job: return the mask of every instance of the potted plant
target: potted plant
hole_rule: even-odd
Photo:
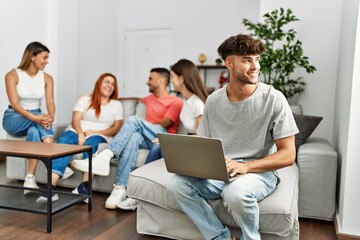
[[[288,100],[292,99],[296,95],[301,93],[304,91],[305,83],[302,77],[295,77],[293,73],[297,68],[301,68],[305,69],[307,73],[312,73],[317,70],[314,66],[310,65],[308,57],[304,56],[301,42],[296,37],[297,32],[293,29],[283,30],[291,22],[300,21],[294,15],[290,9],[285,10],[281,8],[264,15],[264,23],[253,23],[247,19],[243,19],[243,23],[252,36],[257,36],[264,42],[266,49],[262,55],[260,60],[262,77],[264,82],[272,85],[283,93]]]

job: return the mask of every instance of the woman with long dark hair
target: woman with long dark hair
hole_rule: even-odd
[[[181,123],[183,124],[186,129],[188,134],[194,134],[201,120],[204,105],[208,95],[205,86],[201,77],[199,71],[194,63],[189,60],[185,59],[181,59],[171,67],[171,81],[173,85],[175,91],[179,92],[185,100],[180,116]]]

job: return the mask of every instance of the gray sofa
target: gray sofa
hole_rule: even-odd
[[[260,202],[260,231],[263,239],[299,239],[299,226],[298,217],[311,218],[332,221],[335,211],[335,194],[336,186],[337,154],[326,139],[319,138],[311,138],[300,147],[297,154],[297,162],[292,166],[279,170],[282,181],[274,193]],[[162,236],[173,239],[203,239],[197,228],[178,207],[166,190],[166,181],[171,175],[167,170],[162,159],[143,166],[144,160],[147,154],[147,150],[141,150],[138,157],[137,166],[141,166],[130,174],[127,194],[138,200],[137,219],[137,232],[144,234]],[[223,223],[227,225],[238,238],[241,234],[241,230],[236,225],[234,221],[223,206],[221,199],[209,202]],[[93,187],[95,191],[108,192],[112,190],[115,179],[116,162],[112,162],[110,175],[105,177],[99,176],[94,177]],[[23,180],[26,172],[26,161],[22,159],[6,159],[7,167],[7,177]],[[132,115],[144,116],[144,105],[138,103],[135,99],[121,99],[124,109],[125,119]],[[80,183],[82,175],[76,170],[73,176],[59,182],[60,186],[74,188]],[[46,182],[46,173],[43,164],[39,164],[36,176],[38,182]],[[294,107],[293,112],[302,114],[302,108]]]
[[[93,190],[96,191],[110,193],[113,188],[113,184],[115,183],[116,175],[116,168],[119,162],[115,159],[111,160],[110,172],[109,176],[96,176],[93,180]],[[23,158],[7,157],[6,162],[6,174],[7,178],[13,179],[24,180],[26,174],[27,168],[27,161]],[[129,117],[133,115],[137,115],[144,118],[145,112],[145,106],[135,98],[122,98],[118,100],[122,102],[124,113],[124,121],[126,121]],[[82,180],[82,172],[74,170],[74,174],[70,178],[64,179],[59,179],[58,186],[62,187],[73,188],[77,187]],[[46,170],[45,165],[40,162],[38,165],[36,172],[36,181],[39,183],[47,183],[47,174]],[[138,160],[136,166],[138,167],[143,165],[149,150],[141,149],[138,156]],[[63,132],[68,125],[54,125],[55,135],[56,140],[62,132]],[[17,140],[24,140],[24,137],[18,138],[8,135],[7,138]],[[99,151],[107,146],[105,144],[99,144]],[[76,155],[72,158],[76,159],[80,159],[83,157],[80,155]]]
[[[259,202],[260,210],[260,230],[262,239],[299,239],[299,226],[298,217],[319,219],[332,221],[335,210],[335,195],[336,177],[337,155],[326,140],[319,138],[313,138],[299,148],[297,164],[278,170],[279,174],[282,180],[278,187],[272,195]],[[156,235],[176,239],[203,239],[197,228],[181,211],[165,188],[167,179],[173,174],[167,172],[163,160],[159,160],[134,170],[130,175],[127,192],[129,196],[138,199],[137,220],[137,231],[143,234]],[[223,223],[227,225],[238,238],[241,234],[240,230],[222,204],[222,200],[215,200],[209,202]]]

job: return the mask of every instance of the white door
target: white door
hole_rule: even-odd
[[[130,30],[125,33],[125,71],[125,76],[123,88],[125,97],[142,97],[149,94],[148,87],[146,84],[151,68],[158,67],[162,67],[169,68],[173,60],[174,51],[173,42],[173,33],[171,29],[155,29],[150,30]]]

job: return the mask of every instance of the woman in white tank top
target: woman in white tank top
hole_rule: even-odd
[[[9,108],[5,111],[3,119],[3,128],[8,134],[17,137],[26,136],[26,141],[51,143],[53,142],[54,132],[52,126],[55,114],[55,107],[53,95],[53,81],[52,77],[43,71],[48,62],[48,58],[50,52],[48,48],[39,42],[32,42],[25,49],[20,65],[6,74],[5,78],[6,90],[9,101]],[[24,187],[33,188],[38,188],[34,176],[38,162],[36,159],[28,159],[28,164],[27,175],[25,178]],[[47,113],[41,113],[41,99],[45,97]],[[25,194],[31,191],[25,190],[24,193]]]

